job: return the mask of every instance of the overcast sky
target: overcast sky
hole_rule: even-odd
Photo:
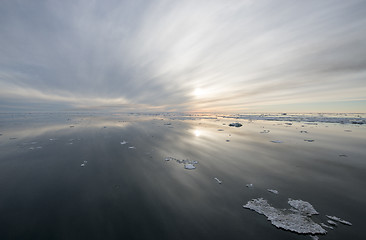
[[[287,0],[255,0],[251,1],[239,0],[178,0],[162,1],[158,0],[100,1],[35,1],[0,0],[0,111],[110,110],[115,111],[182,111],[247,112],[280,111],[366,112],[366,1],[348,0]]]

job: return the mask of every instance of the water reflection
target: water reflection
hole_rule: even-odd
[[[254,198],[265,197],[272,205],[281,205],[289,197],[310,201],[319,212],[333,214],[344,218],[356,224],[361,221],[359,211],[365,207],[363,186],[366,179],[364,175],[365,163],[358,159],[366,159],[364,151],[366,131],[363,127],[347,126],[353,132],[345,132],[341,125],[326,127],[322,125],[301,127],[301,123],[290,126],[281,123],[257,121],[246,123],[240,128],[229,128],[225,119],[189,120],[175,120],[153,116],[135,118],[128,115],[108,116],[60,116],[56,118],[37,118],[33,121],[19,120],[15,128],[10,122],[1,122],[3,126],[0,147],[0,192],[0,232],[17,232],[18,239],[27,238],[39,239],[42,232],[45,237],[64,236],[63,229],[69,229],[69,236],[94,239],[107,238],[145,239],[149,238],[168,239],[237,239],[250,238],[255,235],[257,239],[291,239],[293,234],[272,227],[265,219],[257,218],[255,214],[242,209],[242,205]],[[195,169],[189,170],[173,161],[165,161],[166,157],[199,161]],[[358,231],[354,231],[344,236],[341,227],[332,239],[357,238]],[[304,135],[300,130],[309,130],[305,137],[317,140],[311,144],[304,142]],[[267,192],[271,188],[279,190],[280,194],[276,195]],[[273,138],[284,140],[281,144],[270,143]],[[267,134],[260,134],[263,129],[272,130]],[[13,135],[23,137],[13,140],[8,139]],[[247,183],[253,183],[254,188],[245,188]],[[220,179],[223,184],[218,184],[215,178]],[[69,223],[71,217],[77,224]],[[345,154],[348,158],[342,157],[338,154]],[[128,149],[134,145],[137,149]],[[340,199],[335,202],[328,199]],[[23,146],[22,142],[31,143]]]

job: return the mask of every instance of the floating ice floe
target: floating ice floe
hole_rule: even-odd
[[[240,127],[243,125],[240,123],[230,123],[229,126],[232,127]]]
[[[319,224],[323,227],[331,229],[335,229],[331,226],[327,225],[323,223]]]
[[[221,179],[220,181],[217,177],[213,178],[220,184],[222,183]]]
[[[309,216],[303,215],[299,212],[292,213],[287,210],[283,210],[277,209],[271,206],[267,201],[262,198],[253,199],[243,206],[243,207],[254,211],[267,217],[268,220],[275,226],[282,229],[302,234],[325,234],[327,231],[318,224],[313,221]]]
[[[314,142],[316,140],[308,139],[304,139],[304,141],[309,142]]]
[[[313,215],[319,214],[310,203],[307,202],[302,200],[294,200],[290,198],[289,197],[288,204],[300,212],[301,214],[310,216]]]
[[[331,220],[327,220],[327,221],[330,225],[337,226],[337,223]]]
[[[277,140],[273,140],[270,142],[275,143],[283,143],[283,141]]]
[[[189,164],[185,164],[184,167],[186,169],[191,170],[196,168],[193,164],[187,163]]]
[[[268,189],[266,190],[272,193],[276,194],[280,193],[276,190],[272,189]]]
[[[329,219],[333,220],[346,225],[352,226],[352,223],[349,222],[340,218],[339,217],[326,215]]]
[[[136,147],[134,146],[130,146],[129,149],[136,149]]]
[[[83,161],[83,163],[79,166],[83,167],[86,166],[87,162],[88,161]]]
[[[253,187],[253,184],[251,183],[247,184],[246,183],[246,187],[251,188]]]
[[[269,130],[264,130],[259,133],[269,133],[271,131]]]
[[[188,160],[186,159],[182,160],[171,157],[167,157],[166,156],[165,161],[175,161],[179,164],[184,164],[184,168],[190,170],[197,168],[194,166],[199,163],[197,162],[199,161],[192,160]]]
[[[128,143],[125,141],[120,142],[121,145],[124,145]]]

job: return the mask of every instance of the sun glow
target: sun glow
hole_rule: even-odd
[[[196,97],[201,97],[206,94],[206,91],[202,90],[204,89],[199,88],[195,88],[194,92],[193,90],[193,95]]]

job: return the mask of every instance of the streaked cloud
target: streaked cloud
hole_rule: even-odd
[[[0,1],[0,109],[23,108],[52,110],[77,109],[109,109],[121,111],[254,111],[275,106],[282,112],[281,105],[329,102],[366,101],[366,30],[366,2],[353,0],[349,1],[332,0],[320,1],[115,1],[12,1]]]

